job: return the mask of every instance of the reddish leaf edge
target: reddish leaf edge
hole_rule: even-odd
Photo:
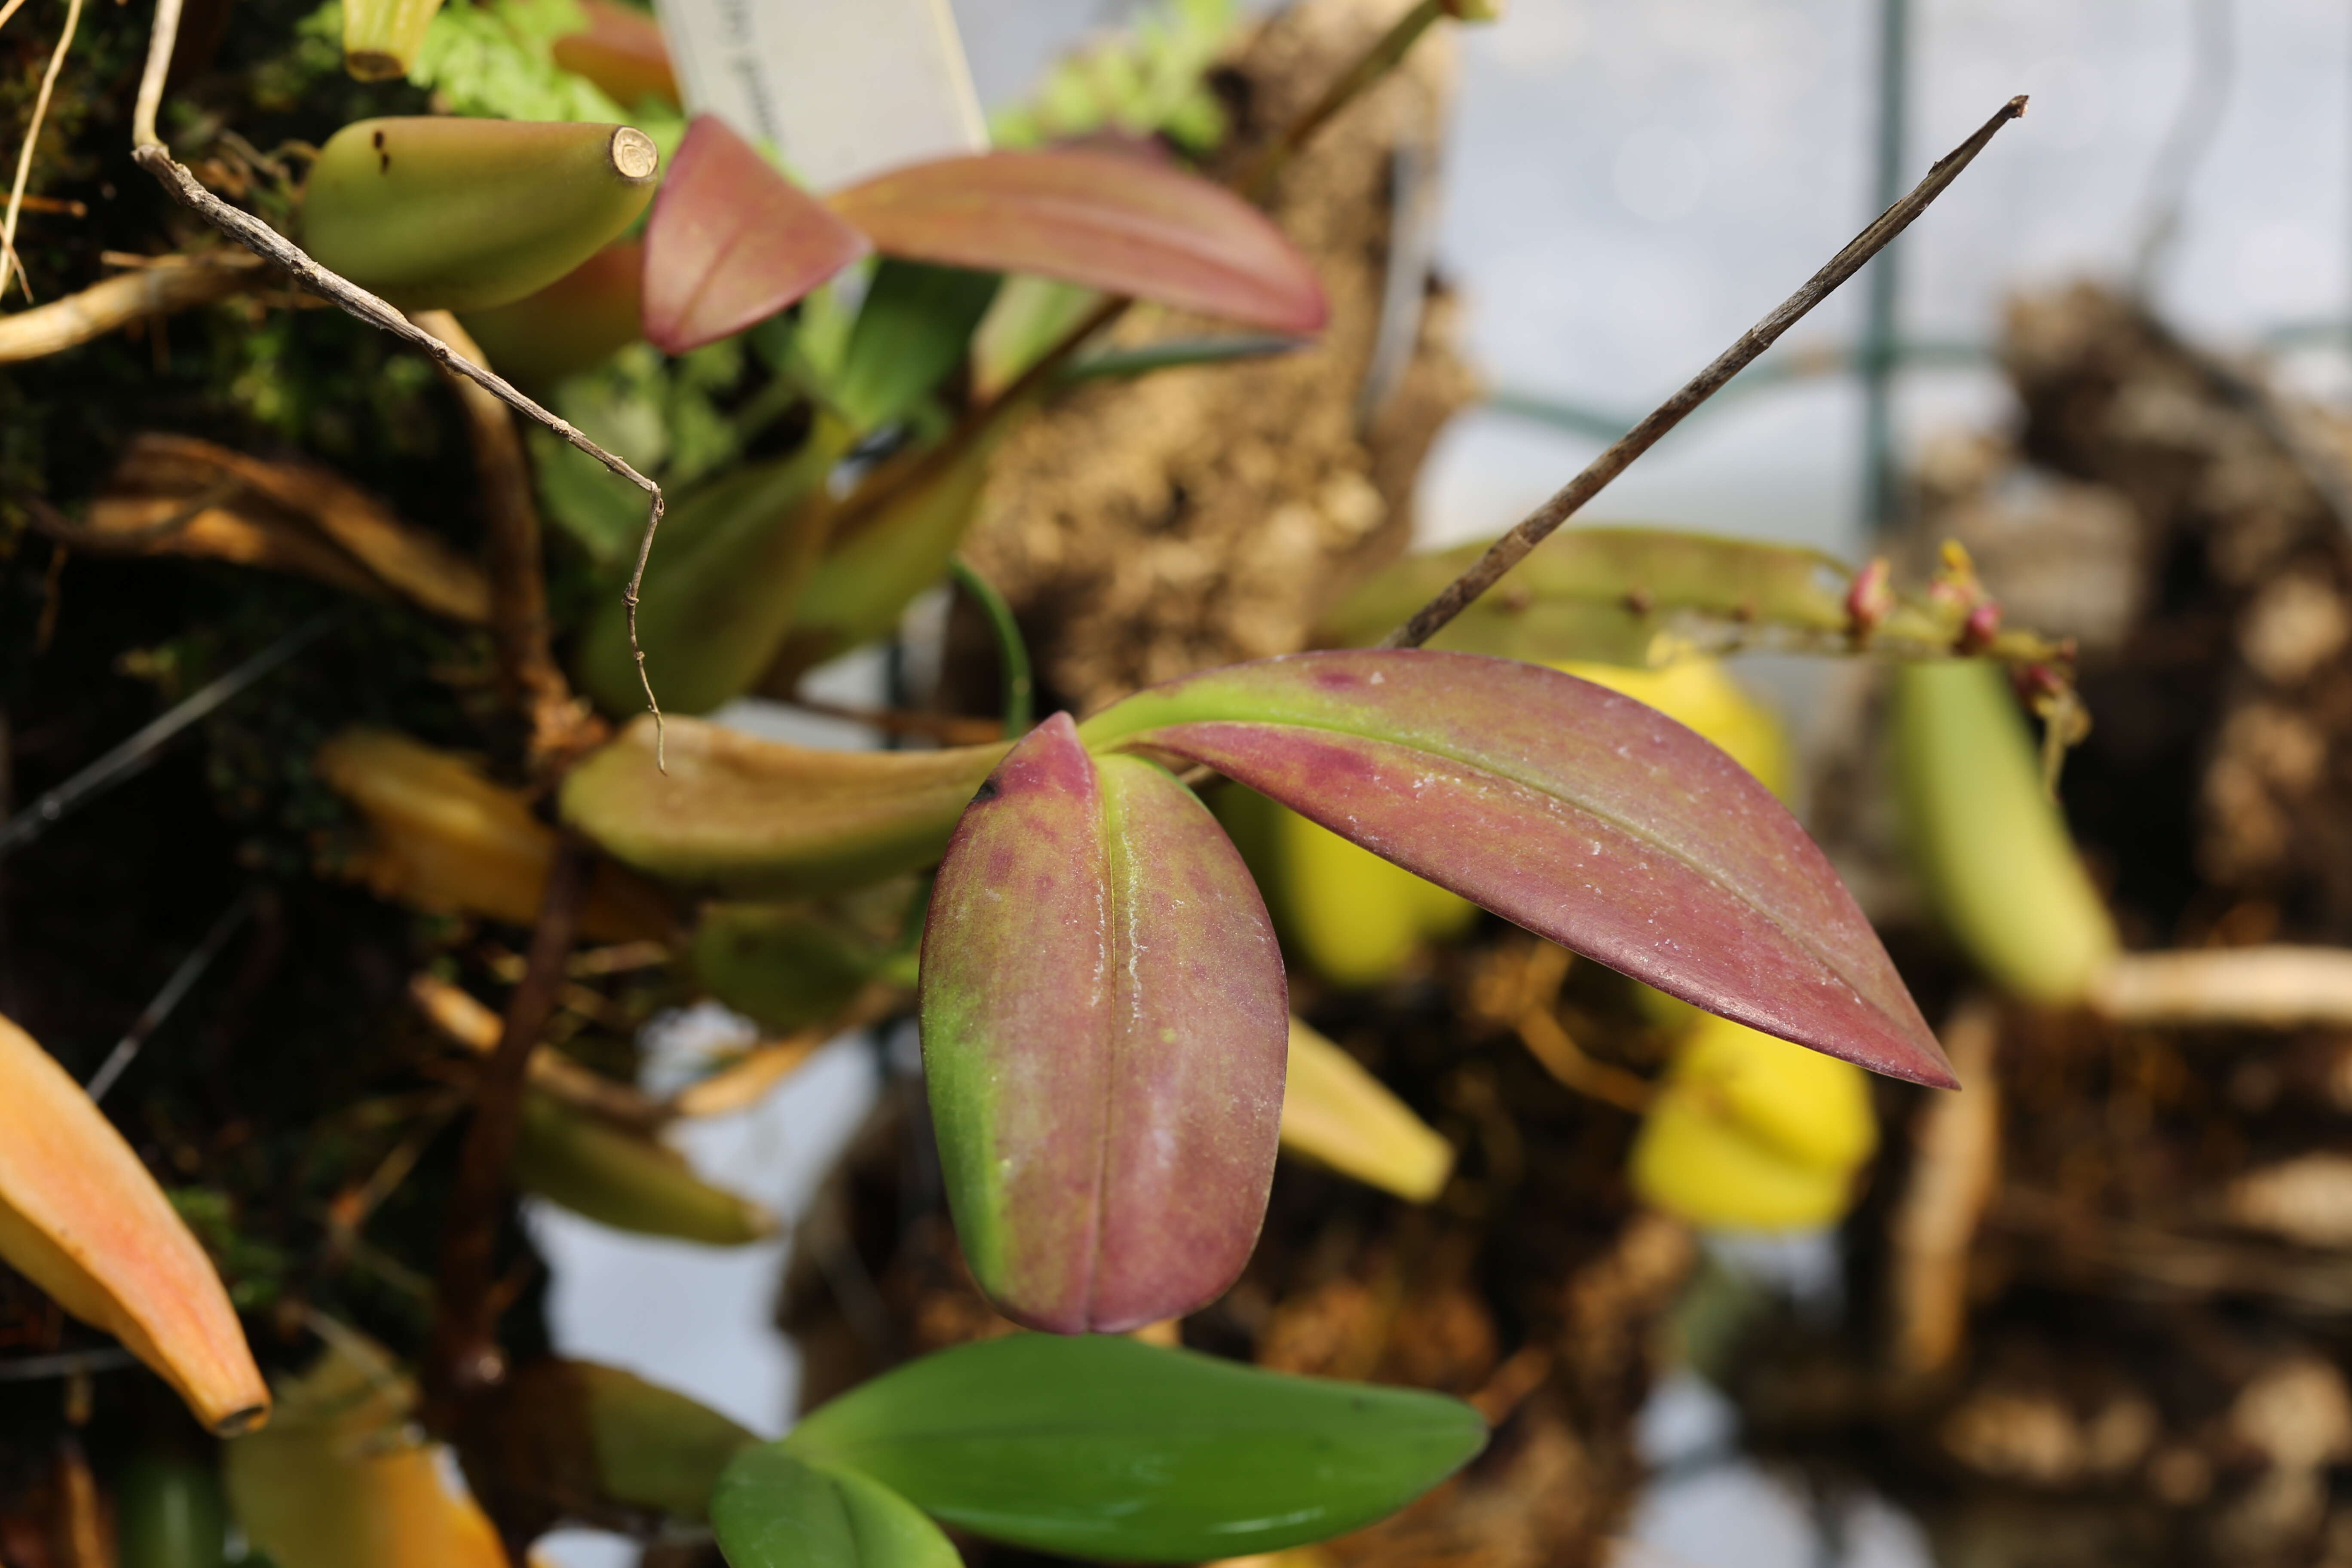
[[[1874,1059],[1863,1059],[1852,1048],[1833,1048],[1816,1039],[1807,1039],[1762,1016],[1723,1005],[1720,1001],[1696,993],[1695,988],[1677,984],[1673,976],[1634,974],[1589,952],[1580,954],[1704,1010],[1864,1068],[1886,1077],[1935,1089],[1957,1090],[1962,1087],[1935,1034],[1913,1004],[1908,1020],[1889,1016],[1885,1008],[1873,1004],[1873,1009],[1883,1017],[1889,1041],[1908,1048],[1880,1055]],[[1415,747],[1363,731],[1335,725],[1320,725],[1287,720],[1272,721],[1244,712],[1220,716],[1196,715],[1187,721],[1103,735],[1097,727],[1116,710],[1116,704],[1091,718],[1081,731],[1097,731],[1087,739],[1091,748],[1103,752],[1130,752],[1179,765],[1216,766],[1213,760],[1184,745],[1178,731],[1193,725],[1244,725],[1268,730],[1334,735],[1398,746],[1442,758],[1463,767],[1490,772],[1487,764],[1476,757],[1458,755],[1445,749]],[[1314,800],[1302,797],[1270,796],[1294,811],[1407,870],[1456,892],[1513,923],[1521,923],[1507,912],[1487,905],[1468,889],[1454,887],[1441,875],[1433,875],[1433,868],[1408,864],[1382,852],[1377,845],[1360,842],[1344,817],[1319,812]],[[1852,988],[1835,965],[1810,941],[1769,910],[1744,899],[1742,902],[1785,932],[1799,948],[1816,956],[1826,971]],[[1578,803],[1575,809],[1585,811],[1706,878],[1706,868],[1685,858],[1670,847],[1623,822]],[[1493,658],[1487,656],[1412,649],[1397,651],[1401,656],[1469,660],[1484,663],[1521,664],[1525,661]],[[1661,713],[1657,719],[1684,731],[1710,750],[1721,752],[1711,741]],[[1886,963],[1907,1001],[1909,993],[1889,958]],[[1293,658],[1315,658],[1314,653],[1252,662],[1278,663]],[[1568,681],[1578,679],[1559,672],[1546,671]],[[1191,677],[1165,684],[1176,687]],[[1905,1028],[1906,1022],[1916,1028]]]

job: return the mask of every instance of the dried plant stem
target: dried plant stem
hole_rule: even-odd
[[[494,1342],[495,1251],[533,1051],[562,994],[594,863],[593,854],[568,834],[561,840],[548,876],[521,981],[509,1000],[498,1046],[481,1068],[456,1184],[447,1209],[437,1279],[436,1317],[425,1365],[432,1426],[446,1430],[454,1403],[499,1381],[505,1372]]]
[[[2337,1026],[2352,1025],[2352,950],[2293,945],[2130,953],[2116,960],[2099,978],[2090,1002],[2095,1010],[2118,1024],[2156,1026],[2288,1028],[2309,1026]]]
[[[1795,292],[1509,532],[1380,645],[1385,647],[1418,647],[1455,617],[1637,458],[1742,370],[1912,223],[1976,157],[2008,121],[2022,115],[2028,100],[2021,95],[2010,100],[1954,152],[1938,161],[1916,187],[1884,213]]]
[[[1253,158],[1232,184],[1254,203],[1263,203],[1277,175],[1294,155],[1340,110],[1400,63],[1421,37],[1448,11],[1444,0],[1420,0],[1346,69],[1305,112],[1293,121]]]
[[[0,297],[5,295],[12,269],[29,301],[32,298],[30,284],[15,252],[14,240],[35,149],[44,124],[52,92],[68,51],[78,31],[82,0],[68,0],[68,13],[61,34],[46,68],[18,159],[5,218],[0,218]]]
[[[243,251],[190,260],[190,265],[146,268],[108,279],[87,289],[33,308],[0,317],[0,364],[37,359],[87,343],[136,321],[205,303],[253,288],[264,276],[259,261]]]
[[[5,5],[0,5],[0,26],[5,26],[6,23],[24,4],[26,0],[6,0]]]
[[[526,723],[533,773],[543,774],[602,738],[602,730],[575,696],[552,654],[542,563],[541,525],[532,492],[530,467],[511,411],[501,399],[476,383],[445,371],[465,412],[487,513],[492,612],[490,628],[502,685],[509,701]],[[417,315],[416,322],[477,364],[488,361],[453,313],[430,310]]]
[[[1965,998],[1942,1030],[1942,1042],[1965,1093],[1927,1096],[1913,1123],[1914,1164],[1894,1215],[1889,1275],[1891,1371],[1907,1384],[1931,1379],[1952,1364],[1963,1346],[1967,1319],[1968,1262],[1988,1206],[1998,1190],[2000,1145],[2000,1095],[1995,1074],[2000,1020],[1998,1006],[1985,996]]]

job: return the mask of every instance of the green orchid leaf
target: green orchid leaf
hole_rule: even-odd
[[[635,624],[646,673],[667,710],[705,713],[752,687],[783,646],[828,534],[833,511],[823,484],[851,439],[846,426],[830,417],[821,420],[799,450],[789,457],[739,468],[687,496],[660,531],[646,567]],[[602,596],[581,643],[580,671],[583,686],[608,711],[618,714],[639,710],[646,700],[630,640],[627,605],[617,593]]]
[[[992,456],[1036,404],[1026,396],[998,403],[938,446],[903,454],[873,476],[834,515],[830,545],[810,576],[790,634],[765,679],[772,687],[783,686],[809,668],[892,632],[909,602],[940,580],[979,511]]]
[[[960,1568],[961,1559],[950,1542],[917,1508],[881,1484],[860,1474],[809,1462],[778,1444],[754,1447],[737,1456],[719,1480],[711,1506],[712,1525],[730,1568]]]
[[[892,956],[888,944],[804,904],[713,903],[704,908],[688,952],[695,976],[716,999],[771,1031],[785,1033],[814,1026],[841,1013],[883,969]]]
[[[850,337],[845,360],[830,391],[835,404],[860,431],[875,429],[907,415],[965,355],[973,332],[992,301],[1001,280],[997,274],[885,258],[876,270]]]
[[[1016,1545],[1100,1560],[1185,1563],[1268,1552],[1339,1534],[1388,1515],[1452,1474],[1483,1447],[1486,1428],[1475,1410],[1428,1392],[1294,1377],[1116,1337],[1014,1335],[929,1355],[856,1388],[810,1415],[782,1445],[809,1461],[869,1476],[951,1526]]]
[[[944,851],[961,812],[1007,748],[998,744],[927,752],[824,751],[771,742],[688,719],[667,720],[667,773],[657,764],[655,724],[648,715],[574,768],[563,784],[559,805],[563,819],[617,858],[662,879],[749,897],[825,893],[866,885],[933,863]]]
[[[1015,1321],[1060,1332],[1127,1330],[1197,1309],[1223,1291],[1245,1265],[1264,1215],[1277,1146],[1287,1043],[1286,997],[1278,951],[1261,901],[1238,855],[1200,801],[1159,766],[1132,757],[1090,758],[1067,715],[1055,714],[1014,747],[964,814],[934,886],[923,945],[919,1016],[929,1100],[949,1197],[966,1258],[983,1290]]]

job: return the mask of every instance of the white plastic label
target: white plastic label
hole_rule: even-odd
[[[898,164],[986,148],[986,132],[949,0],[656,0],[664,33],[690,111],[717,113],[748,139],[773,144],[797,179],[815,190],[833,189]]]

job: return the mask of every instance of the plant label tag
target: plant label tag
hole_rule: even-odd
[[[794,177],[814,190],[832,189],[908,162],[986,149],[986,131],[949,0],[657,0],[660,20],[689,111],[716,113],[747,139],[776,148]]]

